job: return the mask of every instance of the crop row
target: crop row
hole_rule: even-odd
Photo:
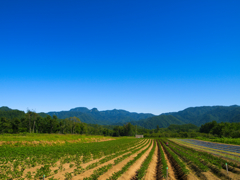
[[[235,170],[236,164],[221,158],[213,155],[206,152],[198,151],[194,149],[188,147],[182,146],[172,141],[170,141],[169,146],[174,152],[180,156],[183,161],[187,162],[190,166],[197,174],[201,179],[206,179],[205,175],[201,172],[210,170],[216,175],[222,178],[227,178],[228,180],[228,175],[227,175],[220,170],[223,169],[221,168],[226,169],[226,162],[228,165],[228,170],[239,174],[239,171]],[[197,161],[193,159],[198,159],[198,163],[195,162]]]
[[[107,179],[110,180],[115,180],[119,178],[123,173],[127,171],[129,167],[135,163],[151,146],[153,142],[154,143],[152,140],[151,142],[147,148],[139,153],[138,153],[136,157],[133,158],[135,159],[130,160],[120,171],[113,173],[113,175],[109,178]]]
[[[141,166],[142,167],[138,170],[137,174],[136,179],[140,180],[144,178],[145,175],[149,165],[152,159],[156,146],[156,142],[155,142],[153,147],[148,156],[144,161]]]
[[[169,160],[174,167],[177,173],[175,174],[177,175],[179,179],[186,179],[187,175],[188,175],[189,171],[187,168],[185,163],[179,159],[178,155],[174,152],[162,142],[164,141],[160,140],[162,146],[167,155]]]
[[[109,155],[121,151],[123,151],[137,144],[140,141],[136,139],[121,139],[117,140],[95,143],[79,143],[60,145],[41,147],[42,146],[32,147],[16,147],[2,146],[0,149],[0,179],[19,178],[23,176],[23,172],[25,172],[27,168],[35,167],[40,165],[44,165],[35,173],[40,176],[44,173],[49,174],[48,172],[50,168],[56,166],[56,162],[60,160],[60,167],[65,163],[75,162],[73,163],[78,166],[82,163],[88,162],[93,159],[101,158],[103,156]],[[26,176],[30,176],[31,172],[28,172]]]
[[[85,177],[84,180],[94,180],[98,178],[100,176],[106,172],[114,166],[116,165],[131,155],[135,153],[144,147],[140,147],[140,148],[133,150],[131,153],[123,155],[123,156],[114,161],[114,163],[110,163],[106,165],[95,170],[94,170],[93,174],[89,177]],[[148,148],[151,146],[151,143],[149,143]],[[144,146],[146,145],[144,142]]]
[[[158,179],[166,178],[167,176],[167,170],[168,166],[167,165],[167,161],[165,157],[164,153],[159,140],[157,140],[158,146],[158,155],[159,159],[157,170],[158,172],[157,173]]]
[[[195,150],[195,149],[183,146],[180,145],[174,142],[170,142],[175,145],[174,146],[178,147],[179,150],[187,152],[190,154],[193,154],[200,159],[202,159],[202,161],[205,161],[205,164],[208,163],[215,165],[216,167],[220,169],[223,168],[225,169],[226,168],[225,164],[227,163],[228,164],[230,168],[229,169],[230,171],[234,171],[234,168],[231,168],[231,166],[237,168],[235,167],[240,167],[237,164],[227,160],[223,159],[220,157],[215,156],[209,153]]]
[[[146,140],[136,146],[128,149],[124,151],[121,151],[107,157],[106,157],[95,163],[93,163],[86,167],[86,169],[85,169],[78,167],[76,168],[78,169],[74,169],[74,172],[69,174],[74,174],[75,176],[81,174],[87,170],[92,169],[95,167],[99,166],[104,163],[109,161],[119,156],[121,157],[117,159],[116,159],[112,165],[115,165],[120,162],[124,159],[138,151],[144,147],[148,141]],[[105,168],[102,167],[94,171],[94,175],[90,175],[92,176],[85,179],[87,179],[92,178],[96,176],[96,174],[100,175],[102,173],[111,167],[112,166],[106,165]],[[101,173],[99,173],[100,171]]]
[[[188,139],[179,139],[182,141],[192,144],[208,148],[210,148],[218,150],[226,151],[236,153],[240,153],[240,146],[236,146],[232,145],[223,144],[208,142],[198,140]]]

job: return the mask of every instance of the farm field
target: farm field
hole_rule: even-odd
[[[179,144],[186,145],[184,146],[190,147],[208,152],[212,154],[218,155],[223,157],[238,161],[240,162],[240,146],[236,145],[225,144],[221,143],[216,143],[204,141],[192,139],[172,139],[172,141],[176,142]]]
[[[20,134],[4,134],[0,135],[0,145],[6,144],[11,145],[17,146],[26,145],[44,145],[59,144],[63,144],[67,142],[71,143],[78,142],[86,143],[91,142],[97,142],[110,140],[114,140],[117,138],[111,137],[107,137],[95,135],[94,137],[93,135],[89,136],[85,135],[69,134],[63,135],[65,134],[48,134],[30,133],[24,133]]]
[[[0,179],[8,180],[11,179],[43,179],[43,178],[51,180],[57,179],[64,180],[79,180],[77,179],[92,180],[96,179],[103,180],[128,180],[146,179],[150,180],[159,179],[177,180],[180,179],[185,180],[218,179],[240,179],[240,163],[218,157],[179,143],[184,141],[173,139],[141,139],[123,137],[106,140],[101,142],[86,142],[76,141],[72,142],[44,144],[45,145],[37,144],[33,145],[25,144],[10,144],[6,143],[0,146]],[[226,170],[226,162],[228,165],[228,174]]]
[[[240,138],[229,138],[223,137],[225,138],[218,138],[216,137],[212,139],[203,137],[197,137],[197,139],[205,141],[209,141],[213,142],[222,143],[229,144],[240,145]]]

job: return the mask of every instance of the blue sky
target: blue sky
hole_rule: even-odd
[[[56,1],[52,0],[16,1],[0,1],[0,101],[0,106],[7,106],[11,108],[23,110],[31,109],[40,112],[67,110],[76,107],[98,108],[99,110],[118,109],[123,109],[133,112],[147,112],[157,114],[181,110],[191,106],[218,105],[227,105],[240,104],[240,10],[240,1],[236,0],[227,1],[223,0],[198,0],[194,1],[186,0],[181,1],[173,0],[168,1],[114,0],[96,1],[88,0]]]

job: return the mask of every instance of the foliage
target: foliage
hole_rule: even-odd
[[[236,138],[240,137],[240,122],[238,123],[233,123],[225,122],[217,123],[216,121],[212,121],[212,122],[207,123],[201,126],[200,128],[200,132],[205,133],[209,133],[219,137],[229,137]]]
[[[37,166],[42,165],[42,167],[36,171],[35,175],[30,172],[26,174],[25,179],[40,178],[44,173],[46,177],[54,174],[59,171],[63,171],[63,164],[68,163],[75,164],[77,167],[77,171],[74,171],[74,174],[78,174],[83,172],[83,169],[78,165],[82,162],[86,163],[93,159],[97,159],[106,156],[112,156],[112,154],[116,154],[124,151],[135,145],[141,140],[132,138],[119,138],[118,140],[101,142],[95,143],[67,143],[59,145],[45,146],[34,146],[36,147],[28,146],[23,146],[19,147],[4,145],[0,148],[0,176],[2,180],[5,176],[10,177],[23,177],[22,172],[29,168]],[[55,172],[52,172],[50,167],[55,167],[57,161],[60,161],[59,169]],[[70,174],[66,174],[66,178],[70,178]],[[81,162],[77,162],[80,160],[81,158]]]
[[[135,178],[139,179],[143,179],[145,175],[149,165],[152,159],[152,157],[154,153],[156,146],[156,140],[154,144],[154,145],[147,158],[146,158],[142,164],[140,169],[139,169],[137,173],[137,177]]]
[[[166,177],[167,175],[167,169],[168,165],[167,167],[167,162],[162,148],[159,140],[157,140],[159,150],[160,154],[159,153],[161,162],[162,165],[162,169],[161,167],[163,177]]]
[[[133,158],[135,159],[128,161],[128,162],[120,171],[113,173],[113,175],[109,178],[107,179],[110,180],[115,180],[119,178],[123,173],[127,171],[129,167],[141,157],[151,146],[152,145],[152,141],[147,148],[139,153],[138,153],[136,157]]]
[[[99,112],[97,108],[90,109],[84,107],[80,107],[72,109],[70,111],[52,112],[46,113],[52,116],[56,115],[61,119],[63,119],[71,117],[77,117],[86,123],[96,124],[107,125],[117,123],[121,123],[125,124],[125,123],[137,120],[144,119],[154,116],[153,114],[147,113],[133,113],[123,110],[116,110],[116,109],[104,111],[100,111]]]
[[[165,143],[161,143],[165,149],[172,157],[175,161],[181,168],[181,169],[184,174],[188,174],[189,172],[190,171],[186,168],[186,164],[181,161],[178,156],[178,155],[175,154],[170,148],[165,145]]]

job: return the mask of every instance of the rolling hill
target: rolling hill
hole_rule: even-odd
[[[90,124],[109,125],[122,125],[131,122],[131,124],[141,126],[145,128],[151,129],[155,129],[157,125],[161,128],[161,127],[165,128],[172,124],[181,125],[190,123],[199,126],[208,122],[214,121],[221,122],[240,122],[240,106],[234,105],[232,106],[212,106],[190,107],[185,109],[181,111],[176,112],[164,113],[158,116],[148,113],[139,113],[129,112],[125,110],[118,110],[116,109],[103,111],[99,111],[97,108],[89,109],[85,107],[79,107],[71,109],[67,111],[54,112],[54,111],[46,113],[38,113],[40,116],[45,117],[48,115],[56,115],[59,119],[63,119],[75,116],[79,118],[83,122]],[[0,117],[4,117],[12,119],[13,117],[21,118],[25,116],[25,111],[14,110],[4,106],[0,108]]]
[[[83,107],[78,107],[76,108],[70,109],[70,111],[52,112],[50,112],[46,113],[52,116],[52,115],[56,115],[58,118],[63,119],[75,116],[79,118],[82,122],[94,124],[107,125],[118,123],[126,123],[132,121],[137,121],[141,119],[145,119],[151,117],[155,116],[154,115],[149,113],[138,113],[130,112],[123,110],[112,109],[114,110],[98,111],[97,108],[90,109]]]

